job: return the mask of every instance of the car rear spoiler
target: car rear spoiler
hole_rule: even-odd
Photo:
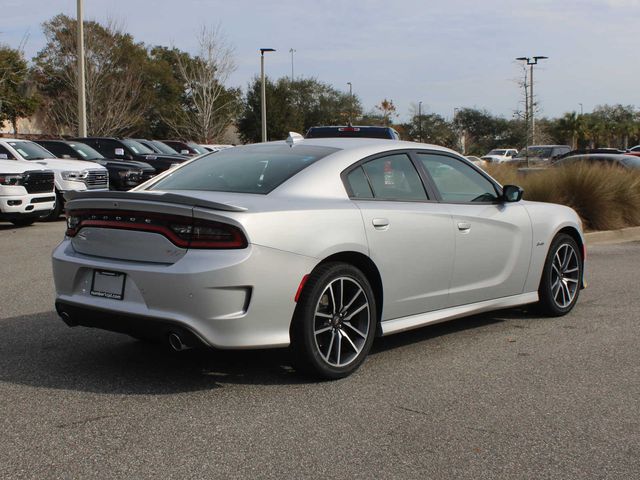
[[[69,202],[85,200],[97,200],[102,199],[111,200],[115,202],[119,200],[137,200],[185,205],[192,207],[199,207],[217,210],[233,212],[242,212],[247,210],[247,208],[223,203],[205,200],[178,194],[166,192],[152,192],[146,191],[142,192],[128,191],[98,191],[94,192],[88,191],[81,192],[75,191],[69,191],[64,194],[65,201]]]

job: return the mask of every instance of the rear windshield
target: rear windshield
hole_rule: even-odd
[[[314,146],[297,145],[293,147],[285,145],[255,145],[224,150],[202,156],[184,165],[168,176],[151,186],[149,190],[193,190],[264,194],[268,193],[305,168],[320,159],[338,150],[334,148]]]
[[[377,128],[375,127],[313,127],[308,130],[305,138],[323,138],[346,137],[389,139],[392,139],[393,137],[388,128],[382,127]]]

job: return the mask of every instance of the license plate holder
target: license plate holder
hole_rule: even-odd
[[[92,283],[90,293],[93,296],[118,300],[122,300],[124,297],[124,293],[126,278],[126,274],[121,272],[108,271],[104,270],[94,270],[93,273]]]

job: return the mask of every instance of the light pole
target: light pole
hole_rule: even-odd
[[[582,117],[583,113],[583,104],[581,103],[579,103],[580,109],[580,114]]]
[[[291,47],[289,51],[291,55],[291,82],[295,81],[294,80],[294,54],[296,51],[296,50],[292,48]]]
[[[533,66],[537,64],[539,59],[540,60],[548,59],[550,57],[542,56],[535,56],[531,58],[529,57],[519,57],[515,60],[526,61],[526,65],[530,66],[529,84],[530,82],[529,106],[531,121],[531,140],[535,145],[535,123],[534,92],[533,88],[534,84],[533,77]]]
[[[352,124],[352,118],[353,102],[353,98],[352,83],[350,82],[346,82],[349,86],[349,96],[350,100],[349,109],[349,126],[353,125]]]
[[[85,78],[84,46],[83,25],[83,0],[77,0],[77,65],[78,83],[77,87],[78,101],[78,133],[80,137],[87,137],[86,112]]]
[[[420,144],[422,141],[422,114],[421,107],[423,102],[421,101],[419,101],[418,106],[418,119],[419,125],[418,123],[419,129],[419,135],[418,135]]]
[[[265,84],[264,61],[264,52],[275,52],[275,49],[271,48],[260,48],[261,58],[261,122],[262,138],[262,142],[266,142],[267,140],[266,110],[266,89]]]

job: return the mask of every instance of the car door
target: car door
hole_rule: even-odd
[[[454,236],[452,218],[446,208],[429,198],[415,164],[406,152],[377,155],[360,163],[346,172],[344,178],[351,198],[361,210],[370,251],[370,256],[379,269],[383,283],[384,297],[382,321],[449,307],[448,295],[454,249]]]
[[[416,152],[416,156],[436,188],[439,199],[452,216],[455,234],[455,257],[450,292],[451,305],[455,306],[515,295],[523,293],[524,285],[528,272],[532,246],[532,225],[528,214],[521,202],[507,203],[499,200],[499,188],[482,172],[461,159],[444,153],[430,152]]]

